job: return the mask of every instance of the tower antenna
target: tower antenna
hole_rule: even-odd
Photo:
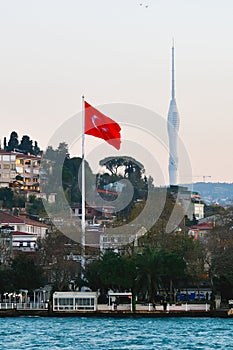
[[[174,60],[174,39],[173,37],[172,44],[172,99],[175,99],[175,75]]]

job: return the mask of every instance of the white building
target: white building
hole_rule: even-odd
[[[71,291],[67,292],[54,292],[53,295],[53,311],[85,311],[83,312],[92,311],[96,311],[97,309],[97,293],[95,292],[84,292]]]
[[[138,239],[146,234],[147,231],[145,227],[138,228],[138,229],[135,234],[127,230],[127,226],[125,227],[125,231],[126,232],[117,234],[118,233],[108,233],[108,232],[107,228],[106,231],[101,234],[100,235],[100,250],[101,252],[105,252],[107,250],[111,249],[117,252],[127,245],[129,244],[133,244],[135,246],[139,245],[138,244]],[[130,225],[129,228],[130,230]]]
[[[41,156],[27,155],[17,152],[8,152],[0,149],[0,187],[16,187],[25,191],[29,191],[38,192],[40,189],[39,185],[40,181],[39,176]]]
[[[12,250],[18,250],[26,252],[31,252],[35,251],[36,247],[36,242],[38,238],[42,238],[47,234],[48,226],[35,220],[30,219],[25,216],[15,216],[3,211],[0,211],[0,231],[5,234],[3,238],[2,236],[2,241],[5,245],[9,240]]]
[[[12,235],[12,249],[15,250],[19,250],[25,252],[35,252],[37,245],[37,238],[38,238],[36,234],[32,234],[16,231],[15,233],[13,230]]]

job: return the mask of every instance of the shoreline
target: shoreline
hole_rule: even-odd
[[[23,310],[9,309],[7,310],[0,310],[0,318],[9,317],[78,317],[101,318],[163,318],[193,317],[212,318],[232,318],[233,315],[229,315],[227,309],[222,309],[210,311],[137,311],[133,312],[129,311],[96,311],[82,312],[78,311],[68,312],[56,312],[47,310]]]

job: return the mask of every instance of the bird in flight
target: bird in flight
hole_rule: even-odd
[[[140,3],[140,6],[143,6],[143,4],[145,8],[148,8],[150,6],[148,4],[144,5],[143,3]]]

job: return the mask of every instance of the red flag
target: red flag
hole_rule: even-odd
[[[85,134],[88,134],[105,140],[114,147],[119,150],[121,141],[120,138],[121,138],[120,131],[121,129],[118,123],[103,114],[85,101],[84,103],[85,111]]]

